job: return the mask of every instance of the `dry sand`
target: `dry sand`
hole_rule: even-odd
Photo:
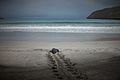
[[[77,63],[76,67],[87,74],[89,80],[120,80],[120,56],[120,41],[116,41],[112,40],[113,41],[100,41],[82,42],[61,42],[51,43],[47,42],[43,43],[37,42],[27,42],[23,41],[19,42],[15,41],[7,42],[1,42],[0,45],[0,80],[58,80],[52,73],[49,67],[48,62],[46,55],[49,50],[54,47],[60,49],[61,52],[68,58],[70,58],[73,63]]]

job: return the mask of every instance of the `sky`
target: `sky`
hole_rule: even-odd
[[[0,17],[11,18],[30,18],[34,17],[38,18],[36,17],[43,18],[47,18],[64,19],[77,19],[86,18],[91,13],[96,10],[103,9],[103,8],[115,6],[120,4],[120,0],[0,0]]]

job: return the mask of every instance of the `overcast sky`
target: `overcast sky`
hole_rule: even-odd
[[[120,4],[120,0],[0,0],[0,16],[3,17],[33,17],[50,18],[67,18],[65,19],[69,18],[78,19],[87,17],[90,13],[96,10],[97,10],[108,7],[115,6]]]

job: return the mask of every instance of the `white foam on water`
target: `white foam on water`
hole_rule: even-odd
[[[16,28],[16,26],[8,27],[10,26],[6,27],[2,27],[1,25],[0,30],[0,32],[11,32],[15,31],[28,32],[65,32],[80,33],[120,33],[120,27],[116,26],[114,26],[110,27],[110,26],[105,27],[101,26],[103,27],[97,26],[98,27],[92,26],[71,26],[73,25],[69,26],[71,25],[63,26],[37,26],[39,25],[35,26],[37,25],[32,26],[34,25],[31,25],[27,26],[23,26],[25,27],[21,26],[17,26]]]

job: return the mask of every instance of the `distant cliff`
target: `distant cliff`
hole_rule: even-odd
[[[5,19],[2,17],[0,17],[0,19]]]
[[[87,19],[120,19],[120,6],[116,6],[118,7],[107,8],[100,10],[94,12],[87,17]]]

